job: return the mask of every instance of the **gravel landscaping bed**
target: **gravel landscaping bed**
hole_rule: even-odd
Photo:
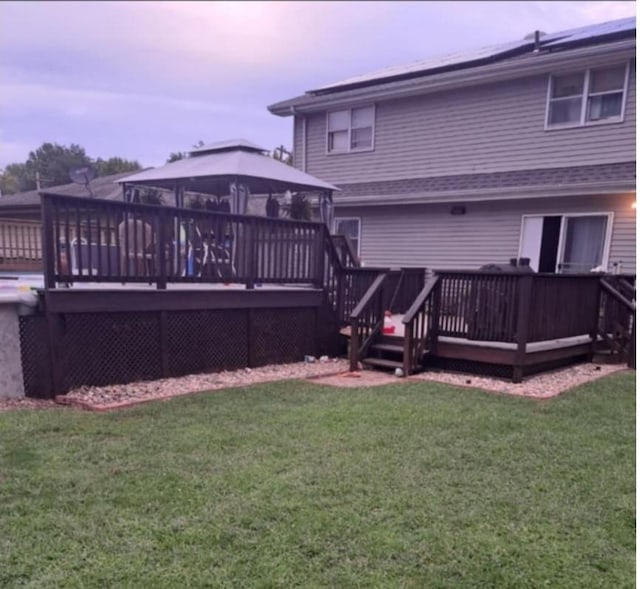
[[[100,387],[81,387],[66,394],[57,396],[56,401],[61,404],[96,410],[116,409],[144,402],[205,391],[244,386],[265,382],[288,379],[302,379],[348,371],[348,360],[334,358],[312,363],[304,362],[266,366],[252,369],[248,368],[232,371],[225,371],[217,373],[189,375],[182,377],[132,383],[124,385],[116,385]]]
[[[335,358],[311,363],[303,362],[208,374],[200,374],[166,379],[100,387],[82,387],[59,396],[54,400],[29,398],[0,400],[0,412],[21,409],[44,409],[59,408],[64,405],[91,410],[109,410],[198,392],[244,386],[265,382],[289,379],[311,379],[314,383],[344,388],[376,386],[407,381],[386,372],[366,370],[355,373],[349,371],[348,360]],[[501,379],[449,372],[428,371],[411,377],[407,380],[426,380],[502,393],[543,399],[553,397],[580,384],[626,369],[624,365],[604,365],[585,363],[526,378],[524,382],[517,384]]]
[[[483,389],[488,391],[543,399],[553,397],[567,390],[582,384],[628,368],[624,365],[618,364],[606,364],[584,363],[528,377],[521,383],[513,383],[507,380],[449,372],[438,372],[430,371],[409,377],[413,379],[435,381],[455,385]]]
[[[50,399],[24,398],[18,399],[0,399],[0,412],[3,412],[13,410],[27,409],[32,410],[44,409],[61,408],[54,400]]]

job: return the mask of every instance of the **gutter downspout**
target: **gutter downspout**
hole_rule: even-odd
[[[291,106],[290,109],[291,114],[294,116],[294,154],[295,152],[295,116],[302,116],[302,136],[301,141],[302,145],[301,164],[301,170],[306,173],[307,171],[307,117],[303,115],[300,115],[299,111],[296,110],[295,106]]]

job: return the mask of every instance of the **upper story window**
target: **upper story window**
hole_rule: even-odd
[[[627,89],[628,71],[628,64],[620,64],[613,66],[591,69],[574,73],[550,76],[546,128],[584,125],[605,122],[622,122]]]
[[[373,150],[374,134],[375,112],[374,106],[368,106],[329,112],[327,119],[327,149],[329,153],[339,153]]]

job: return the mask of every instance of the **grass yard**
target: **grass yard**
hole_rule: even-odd
[[[635,585],[635,374],[621,373],[587,385],[547,402],[507,397],[426,382],[406,383],[368,389],[336,389],[303,382],[274,383],[167,401],[111,414],[93,414],[67,410],[0,413],[0,587],[66,588],[87,587],[179,588],[186,587],[404,587],[623,588]]]

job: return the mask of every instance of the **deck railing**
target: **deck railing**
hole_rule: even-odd
[[[240,283],[252,288],[260,284],[311,284],[325,291],[329,304],[340,323],[348,325],[352,311],[382,269],[345,266],[332,238],[324,224],[311,222],[242,215],[43,194],[42,209],[44,233],[45,283],[47,288],[82,282],[125,283],[150,283],[163,290],[171,283]]]
[[[388,268],[345,266],[341,258],[340,250],[335,245],[334,236],[330,235],[325,225],[320,225],[322,237],[321,241],[320,262],[323,278],[322,285],[327,297],[328,302],[341,325],[350,325],[352,311],[356,307],[378,275],[382,272],[388,272]]]
[[[629,367],[636,368],[636,318],[635,289],[630,280],[613,276],[615,277],[603,277],[600,282],[599,301],[599,311],[597,329],[597,334],[610,350],[612,355],[627,363]],[[635,283],[635,276],[632,281]]]
[[[48,289],[59,283],[92,282],[151,283],[162,289],[169,283],[242,283],[251,288],[260,283],[310,283],[319,285],[323,283],[322,244],[324,226],[316,223],[126,203],[45,194],[42,198],[46,259],[45,279]]]
[[[576,336],[590,333],[598,307],[599,274],[575,274],[505,273],[486,271],[460,271],[446,270],[437,272],[442,281],[442,296],[439,324],[440,335],[477,340],[516,343],[526,331],[526,342],[532,342]],[[523,312],[526,323],[519,323],[519,312]],[[526,308],[522,311],[523,302]]]
[[[437,352],[437,342],[439,333],[438,320],[440,316],[442,289],[442,279],[437,275],[430,278],[418,294],[412,304],[406,312],[402,321],[404,325],[403,360],[403,369],[404,375],[408,376],[420,368],[423,356],[426,349],[433,353]]]
[[[594,319],[598,315],[600,275],[537,274],[532,276],[531,298],[527,314],[529,319],[527,342],[533,342],[556,339],[593,333]]]
[[[341,262],[344,267],[360,267],[360,261],[351,241],[345,236],[340,234],[336,234],[331,236],[331,237],[336,248]]]
[[[40,222],[20,220],[0,220],[0,270],[11,271],[33,271],[42,270],[43,264],[42,260],[41,227]]]
[[[389,271],[387,280],[385,283],[384,305],[385,309],[390,311],[394,314],[404,313],[411,305],[421,290],[425,283],[425,268],[402,268],[399,270],[393,270]]]
[[[441,301],[439,317],[439,335],[477,340],[511,342],[516,342],[517,294],[517,286],[520,275],[486,271],[466,271],[445,270],[436,272],[441,280]]]
[[[601,284],[602,274],[590,273],[581,275],[442,270],[435,272],[437,280],[429,281],[403,319],[405,326],[405,372],[410,373],[418,366],[423,350],[435,351],[438,335],[472,340],[501,342],[514,344],[514,380],[521,380],[526,359],[527,343],[590,335],[594,350],[597,336],[607,331],[607,325],[615,324],[616,329],[610,328],[608,332],[623,333],[620,337],[626,356],[635,358],[635,353],[630,344],[635,323],[635,306],[631,317],[629,300],[625,301],[606,292],[607,283]],[[619,286],[628,292],[630,281],[625,278]]]
[[[366,354],[367,350],[381,330],[384,322],[384,287],[388,276],[388,272],[379,272],[353,310],[350,317],[350,368],[353,372],[358,369],[358,361]]]

